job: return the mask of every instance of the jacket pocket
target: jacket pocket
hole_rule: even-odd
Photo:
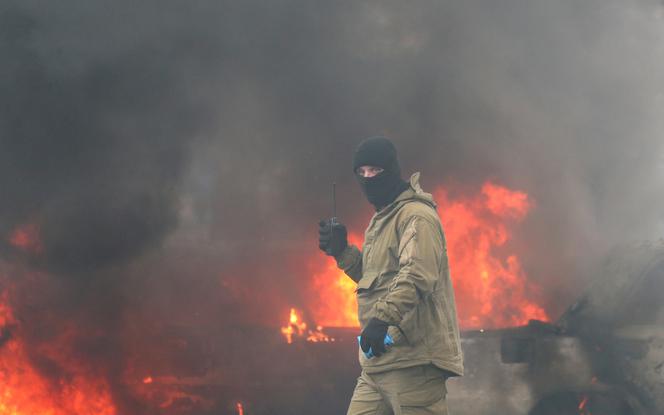
[[[379,274],[374,272],[365,274],[362,279],[358,282],[357,288],[358,318],[363,328],[368,321],[372,317],[371,313],[373,305],[377,300],[379,296],[376,287]]]
[[[357,291],[359,295],[363,290],[370,290],[374,284],[378,276],[378,273],[365,273],[362,277],[358,282],[356,291]]]

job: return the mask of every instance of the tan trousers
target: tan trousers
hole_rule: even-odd
[[[448,415],[446,399],[447,390],[445,384],[446,378],[443,371],[432,365],[426,365],[394,370],[370,375],[363,371],[358,380],[346,415]]]

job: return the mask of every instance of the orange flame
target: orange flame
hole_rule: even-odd
[[[287,343],[290,344],[293,342],[293,335],[301,336],[304,334],[304,330],[306,330],[306,323],[301,322],[297,312],[295,308],[291,308],[290,311],[289,323],[286,327],[282,327],[281,330],[282,334],[286,337]]]
[[[287,326],[281,328],[281,332],[285,337],[288,344],[292,344],[295,338],[302,338],[309,342],[333,342],[335,339],[328,336],[323,332],[323,326],[317,325],[315,330],[307,329],[307,325],[300,316],[301,313],[294,308],[291,308],[289,322]]]
[[[484,184],[479,195],[468,198],[452,199],[446,189],[440,188],[435,194],[447,240],[451,273],[455,288],[460,323],[463,328],[493,328],[526,324],[531,319],[548,320],[548,314],[529,297],[537,294],[537,288],[529,282],[517,255],[505,252],[506,245],[511,239],[511,227],[523,220],[534,204],[526,193],[512,190],[489,182]]]
[[[62,379],[56,382],[49,380],[41,375],[31,364],[19,335],[14,334],[11,338],[0,344],[0,415],[68,415],[72,414],[89,415],[116,415],[117,411],[112,402],[108,385],[103,381],[82,374],[72,370],[66,380]],[[0,296],[0,331],[17,323],[8,304],[8,294],[5,290]]]
[[[335,260],[329,257],[318,257],[311,265],[313,276],[310,291],[315,299],[311,312],[314,320],[325,327],[359,327],[359,322],[357,316],[357,302],[355,294],[356,284],[342,270],[337,267]],[[348,242],[361,248],[363,239],[355,233],[349,233]]]

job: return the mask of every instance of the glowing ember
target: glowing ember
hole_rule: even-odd
[[[145,378],[144,377],[143,382],[145,384],[149,384],[153,383],[153,378],[150,376],[149,376]]]
[[[472,197],[452,199],[444,188],[439,189],[434,196],[439,205],[439,210],[446,234],[451,272],[454,283],[460,323],[463,328],[493,328],[526,324],[531,319],[547,321],[548,317],[545,311],[529,297],[537,294],[537,288],[530,284],[516,255],[504,253],[504,249],[500,250],[511,239],[510,228],[525,218],[533,204],[527,194],[509,189],[492,183],[485,183],[482,188],[480,194]]]
[[[39,254],[43,252],[43,246],[40,237],[40,231],[38,226],[34,224],[27,224],[16,228],[9,238],[9,243],[14,247],[21,250],[35,254]]]
[[[116,415],[117,411],[112,402],[107,383],[97,377],[84,375],[73,369],[64,376],[57,379],[50,379],[42,375],[32,365],[19,334],[13,333],[8,339],[0,345],[0,415],[68,415],[72,414],[89,415]],[[15,327],[17,323],[7,304],[7,292],[0,294],[0,331],[10,326]]]
[[[312,342],[331,342],[335,340],[323,333],[323,326],[318,325],[315,330],[307,329],[307,325],[300,316],[302,312],[298,312],[295,308],[291,308],[290,311],[289,324],[285,327],[281,327],[281,332],[285,337],[288,344],[292,344],[295,338],[303,338],[307,341]]]
[[[319,325],[318,324],[315,331],[311,330],[309,332],[307,336],[307,341],[312,342],[333,342],[336,340],[335,339],[328,336],[323,332],[323,327]]]
[[[244,413],[243,404],[239,402],[236,403],[237,415],[244,415]]]
[[[590,412],[587,410],[588,396],[583,396],[582,395],[581,400],[578,406],[579,414],[582,415],[590,415]]]

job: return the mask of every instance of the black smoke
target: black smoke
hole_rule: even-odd
[[[417,8],[394,2],[372,2],[343,6],[321,3],[204,2],[186,6],[178,3],[148,2],[137,5],[127,2],[5,2],[1,8],[2,98],[0,161],[3,201],[0,207],[0,229],[5,236],[22,223],[38,223],[46,248],[40,265],[62,274],[86,272],[139,256],[177,229],[183,208],[222,246],[222,262],[233,261],[249,249],[260,255],[303,247],[312,221],[329,213],[329,182],[340,181],[340,212],[354,227],[362,228],[365,205],[350,177],[350,152],[360,138],[383,133],[396,140],[406,172],[420,170],[428,188],[453,180],[473,186],[489,178],[528,192],[538,203],[523,237],[531,251],[526,261],[533,278],[573,280],[590,260],[621,240],[651,237],[663,229],[658,183],[663,173],[660,111],[662,107],[661,6],[653,2],[558,2],[512,2],[421,3]]]
[[[210,112],[201,109],[187,93],[186,79],[177,73],[182,69],[172,62],[174,55],[181,56],[180,65],[188,52],[184,44],[161,48],[129,33],[123,46],[108,37],[115,29],[99,15],[103,10],[63,10],[48,10],[46,5],[32,9],[23,3],[8,4],[0,8],[0,52],[3,56],[2,99],[3,112],[0,127],[0,172],[3,202],[0,208],[0,231],[7,236],[18,226],[35,222],[41,230],[45,251],[44,266],[63,273],[91,270],[138,255],[176,227],[179,183],[189,158],[190,145]],[[71,14],[82,13],[74,27]]]

